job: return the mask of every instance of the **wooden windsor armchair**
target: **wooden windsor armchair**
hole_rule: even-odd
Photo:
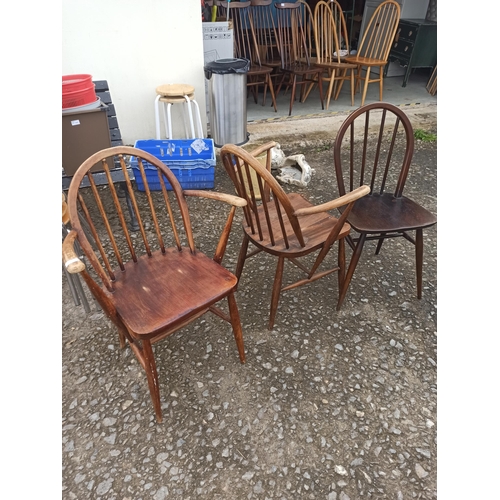
[[[287,194],[271,173],[271,150],[277,143],[269,142],[250,153],[237,146],[229,144],[222,147],[220,154],[222,162],[236,189],[237,195],[247,201],[244,210],[243,237],[235,273],[239,280],[246,261],[260,252],[264,252],[275,257],[277,262],[272,292],[268,329],[272,329],[275,322],[280,295],[284,291],[311,283],[334,272],[338,273],[339,290],[344,288],[345,260],[345,238],[349,235],[350,227],[345,221],[356,201],[369,192],[368,186],[362,186],[347,195],[320,205],[313,205],[303,195],[296,193]],[[283,285],[285,261],[292,263],[304,272],[304,278],[294,282]],[[337,265],[327,269],[320,268],[335,243],[338,243]],[[316,256],[313,263],[309,267],[300,259],[309,255]],[[343,214],[338,218],[328,212],[343,206]],[[257,157],[266,154],[266,166],[263,166]],[[257,189],[253,186],[258,186],[259,197],[256,193]],[[249,251],[250,243],[253,249]]]
[[[157,420],[162,421],[158,372],[152,346],[210,311],[230,324],[235,338],[241,363],[245,362],[243,338],[238,310],[234,295],[238,279],[221,265],[236,208],[245,205],[246,201],[236,196],[201,190],[183,190],[171,170],[154,156],[137,148],[118,146],[95,153],[81,165],[72,179],[67,200],[71,230],[63,242],[63,260],[69,273],[80,273],[98,303],[117,328],[121,347],[129,345],[145,371]],[[209,257],[196,248],[187,201],[187,197],[202,197],[229,204],[228,216],[213,257]],[[98,163],[109,178],[110,167],[117,163],[121,166],[139,226],[139,235],[130,235],[124,215],[123,199],[119,198],[114,185],[110,181],[108,190],[97,187],[90,169]],[[144,186],[144,193],[135,192],[129,177],[126,164],[130,157],[135,157]],[[74,251],[76,241],[89,264],[85,265]],[[162,187],[153,192],[149,186],[151,178]],[[228,311],[224,311],[218,304],[223,299],[227,300]],[[90,188],[81,188],[83,179],[88,179]],[[86,230],[81,224],[85,220]]]

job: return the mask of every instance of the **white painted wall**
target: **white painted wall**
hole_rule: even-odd
[[[154,101],[156,96],[155,89],[158,85],[170,83],[187,83],[195,86],[195,97],[198,102],[205,134],[206,130],[204,58],[200,0],[62,0],[62,75],[86,73],[91,74],[94,80],[107,80],[110,90],[124,144],[132,146],[137,139],[155,139]],[[180,105],[173,105],[174,136],[184,137],[184,130]]]

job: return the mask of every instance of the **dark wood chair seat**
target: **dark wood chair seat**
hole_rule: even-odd
[[[115,275],[114,291],[106,294],[115,307],[119,318],[124,322],[131,333],[140,336],[152,336],[167,330],[170,334],[174,328],[199,314],[207,311],[210,306],[225,297],[237,285],[237,279],[233,274],[199,251],[193,254],[187,249],[180,251],[171,247],[164,254],[160,251],[153,253],[150,257],[146,255],[142,256],[135,262],[126,262],[124,271],[116,270]]]
[[[407,231],[416,230],[414,229],[429,227],[435,224],[437,220],[433,214],[423,207],[412,200],[404,196],[397,198],[391,193],[383,193],[382,195],[376,194],[364,197],[358,201],[351,211],[348,220],[351,225],[357,232],[378,233],[385,233]]]

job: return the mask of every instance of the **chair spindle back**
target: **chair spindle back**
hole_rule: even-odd
[[[367,58],[387,61],[394,40],[400,17],[400,7],[398,3],[393,0],[386,0],[377,7],[368,23],[359,46],[357,55]]]
[[[83,251],[96,274],[108,291],[112,291],[116,272],[124,272],[128,261],[136,262],[143,256],[150,256],[158,250],[165,254],[167,247],[174,247],[179,251],[196,251],[187,205],[181,186],[172,172],[164,166],[162,162],[145,151],[125,146],[119,146],[98,152],[85,161],[75,174],[68,195],[68,208]],[[139,192],[134,189],[127,169],[129,160],[132,156],[136,157],[145,192]],[[111,179],[110,168],[115,168],[115,164],[121,167],[125,181],[128,196],[123,197]],[[89,170],[98,164],[108,179],[108,186],[97,186],[94,177],[97,173]],[[130,231],[126,215],[127,211],[133,211],[139,227],[138,234]],[[154,183],[156,188],[160,185],[160,190],[154,192],[150,187],[150,183]],[[84,179],[88,180],[89,187],[80,187]],[[170,185],[168,191],[167,181]]]
[[[257,158],[257,154],[252,155],[230,144],[223,147],[220,154],[224,167],[236,187],[237,195],[246,200],[248,205],[244,209],[245,224],[251,229],[252,234],[257,235],[262,244],[269,241],[273,247],[278,242],[288,248],[292,242],[304,248],[305,244],[298,219],[285,192],[271,173],[271,148],[267,152],[265,168]],[[270,216],[270,206],[274,208],[279,224],[279,231]],[[261,199],[258,198],[255,182],[261,195]]]
[[[399,108],[391,104],[382,102],[376,102],[359,108],[349,115],[340,128],[335,139],[334,160],[340,195],[345,195],[347,184],[349,192],[362,185],[370,185],[370,195],[380,195],[392,189],[395,197],[401,197],[413,156],[414,146],[414,139],[413,128],[406,114]],[[395,155],[395,145],[399,140],[407,144],[403,154]],[[377,139],[374,143],[373,138]]]
[[[311,63],[303,21],[303,5],[300,3],[275,3],[277,14],[277,26],[282,68],[289,67],[302,60],[309,65]]]

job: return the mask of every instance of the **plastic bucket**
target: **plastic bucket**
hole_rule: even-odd
[[[63,93],[62,98],[62,109],[82,106],[93,103],[97,101],[97,97],[95,91],[95,86],[93,83],[92,86],[86,89]]]
[[[92,76],[88,74],[76,74],[74,75],[70,75],[62,76],[62,92],[63,94],[76,91],[89,89],[93,84],[92,80]]]

